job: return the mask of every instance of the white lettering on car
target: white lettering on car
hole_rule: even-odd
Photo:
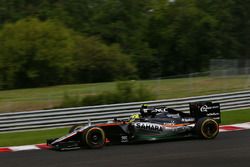
[[[146,123],[141,123],[139,122],[135,124],[135,127],[139,129],[149,130],[154,131],[163,131],[163,130],[162,126],[156,124]]]
[[[208,110],[212,109],[216,109],[220,107],[218,106],[210,106],[210,107],[206,105],[203,105],[200,109],[201,112],[208,112]]]

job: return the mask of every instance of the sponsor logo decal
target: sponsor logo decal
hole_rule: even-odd
[[[208,113],[207,116],[219,116],[221,114],[219,113]]]
[[[182,118],[182,121],[185,122],[192,122],[196,120],[193,118]]]
[[[128,142],[128,136],[121,136],[121,142],[124,143]]]
[[[208,112],[208,110],[212,109],[216,109],[220,107],[218,106],[211,106],[203,105],[200,109],[201,112]]]
[[[212,119],[216,120],[220,120],[220,117],[215,117]]]
[[[162,126],[156,124],[146,123],[136,123],[135,126],[136,128],[141,129],[155,131],[163,131],[163,130]]]
[[[157,109],[156,107],[155,112],[157,112],[162,113],[160,112],[165,112],[168,111],[164,108],[165,109]]]
[[[200,110],[202,112],[207,112],[207,110],[208,106],[206,105],[205,105],[201,107]]]

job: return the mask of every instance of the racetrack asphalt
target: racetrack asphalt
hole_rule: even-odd
[[[81,167],[109,167],[118,166],[148,167],[206,167],[246,167],[250,165],[250,130],[245,130],[243,131],[238,131],[222,133],[219,134],[215,140],[200,140],[194,139],[162,142],[131,145],[125,145],[107,146],[102,149],[96,150],[84,149],[59,152],[50,150],[35,150],[7,153],[0,153],[0,166],[3,167]]]

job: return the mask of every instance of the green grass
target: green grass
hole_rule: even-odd
[[[47,130],[33,131],[22,132],[10,133],[6,133],[0,134],[0,147],[7,146],[12,146],[25,145],[32,144],[45,143],[46,141],[46,139],[52,138],[59,137],[67,133],[68,132],[68,128],[62,128],[58,129]]]
[[[68,85],[48,87],[44,88],[24,89],[14,90],[0,91],[0,112],[5,112],[24,111],[44,109],[56,107],[61,103],[66,92],[69,95],[83,97],[89,95],[99,94],[104,91],[111,91],[115,90],[116,83],[112,82],[108,82],[106,83],[80,84],[76,85]],[[235,91],[244,90],[250,89],[250,76],[242,76],[220,77],[202,77],[182,78],[172,79],[154,80],[134,81],[132,82],[140,83],[151,89],[156,96],[155,100],[160,99],[165,99],[174,98],[195,96],[200,95],[205,95],[217,93],[231,92]]]
[[[46,142],[46,139],[58,137],[63,135],[67,133],[68,132],[68,128],[61,128],[59,129],[48,130],[32,131],[26,132],[6,133],[0,134],[0,147],[9,146],[16,146],[20,145],[33,144],[42,143]],[[232,111],[222,112],[222,124],[226,125],[229,124],[239,123],[246,122],[250,122],[250,109],[246,109],[248,110],[244,110]]]
[[[246,109],[244,110],[230,111],[222,112],[221,118],[222,122],[222,124],[226,125],[231,124],[246,122],[250,122],[250,109]]]

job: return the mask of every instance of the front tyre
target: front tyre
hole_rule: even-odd
[[[208,118],[201,118],[201,120],[200,118],[196,124],[195,129],[197,134],[200,138],[207,139],[213,139],[218,135],[219,131],[219,125],[214,119]]]
[[[105,144],[105,134],[103,130],[101,128],[97,127],[93,127],[89,129],[88,129],[86,133],[85,134],[85,138],[84,136],[85,142],[86,144],[89,148],[94,149],[102,148]]]

